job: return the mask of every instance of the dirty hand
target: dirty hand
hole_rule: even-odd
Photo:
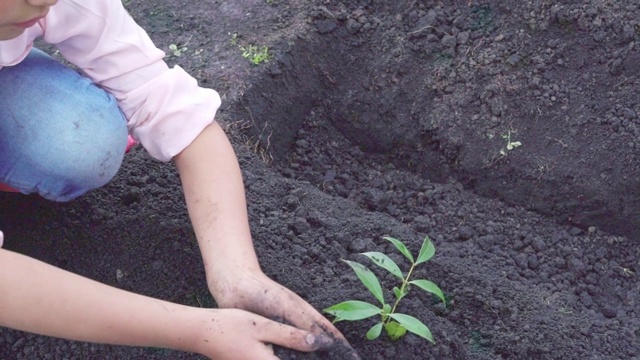
[[[307,331],[279,323],[246,311],[237,309],[203,309],[203,313],[201,333],[201,337],[196,339],[195,351],[215,360],[272,360],[277,359],[270,344],[274,344],[305,352],[317,351],[331,341],[328,337],[316,336]]]
[[[221,308],[240,308],[285,324],[290,324],[299,329],[306,330],[323,338],[331,341],[321,341],[320,347],[315,350],[337,352],[345,359],[360,359],[360,358],[341,333],[323,316],[319,313],[309,304],[295,293],[272,280],[260,271],[229,272],[234,274],[231,278],[227,278],[223,282],[211,287],[212,294]],[[273,344],[279,344],[275,340]]]

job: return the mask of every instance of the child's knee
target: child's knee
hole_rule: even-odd
[[[115,98],[84,77],[57,62],[46,55],[34,50],[25,61],[13,68],[3,68],[0,78],[0,83],[12,84],[11,88],[22,89],[18,91],[4,91],[0,87],[0,99],[5,106],[0,114],[0,143],[4,153],[0,163],[0,180],[26,193],[36,192],[50,200],[67,201],[106,184],[117,172],[121,164],[127,143],[126,120],[119,109]]]
[[[56,201],[69,201],[93,189],[99,188],[109,182],[116,174],[122,162],[127,144],[127,127],[123,117],[116,104],[92,104],[90,99],[82,106],[67,112],[51,112],[41,119],[30,118],[28,129],[21,131],[15,129],[5,164],[0,164],[0,175],[5,174],[1,182],[5,182],[25,193],[37,193],[48,199]]]
[[[76,121],[78,128],[69,129],[60,141],[53,139],[50,147],[55,156],[47,160],[47,164],[41,164],[48,174],[43,174],[43,178],[52,177],[58,178],[53,182],[59,184],[47,189],[39,189],[40,194],[56,201],[67,201],[79,196],[91,190],[104,186],[115,176],[121,165],[127,144],[127,133],[125,121],[93,121],[86,119]],[[93,113],[94,117],[108,117],[120,114],[105,114]],[[89,129],[80,129],[87,126]],[[89,114],[77,114],[80,116]]]

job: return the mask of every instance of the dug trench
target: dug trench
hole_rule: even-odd
[[[606,21],[640,14],[633,2],[613,4],[595,1],[590,4],[547,5],[537,2],[484,1],[445,5],[434,1],[276,2],[275,7],[249,0],[211,8],[202,2],[186,7],[182,2],[138,3],[131,12],[163,47],[183,39],[191,50],[229,41],[225,36],[254,24],[257,15],[267,23],[243,39],[270,41],[275,57],[262,67],[242,66],[223,45],[214,67],[205,56],[173,58],[205,84],[228,93],[219,121],[226,123],[243,169],[254,241],[264,271],[320,309],[348,299],[375,301],[340,258],[364,262],[361,251],[383,251],[406,270],[407,264],[381,236],[390,235],[406,241],[414,254],[426,234],[434,240],[437,255],[415,275],[436,282],[446,292],[447,306],[413,290],[398,309],[424,321],[434,334],[435,346],[411,334],[394,343],[383,337],[371,343],[363,337],[375,320],[336,324],[364,359],[640,359],[638,208],[638,64],[635,27],[630,21]],[[120,288],[194,306],[213,306],[180,192],[179,180],[174,167],[151,161],[140,148],[130,153],[121,173],[110,185],[69,204],[53,204],[31,197],[0,193],[6,247]],[[62,341],[0,328],[0,359],[196,359],[200,356],[155,349],[126,348]],[[343,359],[336,351],[308,355],[277,348],[280,359]],[[395,285],[393,276],[378,273],[386,289]]]
[[[521,291],[547,305],[560,293],[541,294],[540,288],[566,287],[579,303],[604,306],[586,324],[595,324],[614,315],[603,285],[612,279],[597,274],[600,260],[613,261],[620,273],[614,277],[634,277],[626,299],[633,308],[638,291],[635,275],[640,234],[640,168],[638,160],[638,66],[637,33],[626,33],[614,24],[604,30],[584,18],[613,17],[610,8],[595,16],[592,9],[578,6],[543,9],[530,20],[526,13],[533,5],[510,6],[493,2],[481,6],[420,8],[409,11],[401,4],[380,9],[344,5],[333,8],[317,7],[311,35],[297,40],[281,58],[269,67],[268,75],[246,93],[232,118],[250,120],[255,136],[274,158],[275,167],[288,179],[307,181],[334,198],[344,198],[365,210],[388,215],[419,233],[427,233],[442,241],[473,241],[482,251],[456,249],[453,264],[468,256],[475,258],[506,251],[509,255],[490,271],[514,279],[514,271],[541,287]],[[495,335],[472,331],[460,345],[453,339],[442,353],[426,350],[411,356],[383,346],[384,352],[368,351],[366,358],[543,358],[598,358],[601,344],[586,345],[583,356],[573,352],[582,347],[574,334],[558,343],[523,349],[496,348]],[[529,310],[498,310],[504,301],[475,296],[476,305],[500,318],[519,318]],[[461,193],[460,197],[493,204],[478,211],[464,201],[437,205],[437,188]],[[295,235],[326,225],[313,214],[298,210],[303,215],[292,225]],[[350,255],[382,246],[379,242],[349,238],[338,240]],[[517,224],[527,209],[559,229],[539,232],[539,225]],[[632,345],[619,354],[610,358],[638,357],[638,345]],[[574,311],[563,306],[563,298],[549,318],[566,316]],[[627,242],[632,254],[612,248],[619,241]],[[522,339],[519,331],[507,342],[518,343]],[[468,324],[486,321],[471,317],[462,322]],[[629,328],[637,339],[640,333],[636,324]],[[530,332],[530,324],[521,323],[521,331]],[[617,262],[628,255],[626,265]],[[518,26],[527,19],[530,26]],[[443,232],[442,223],[451,226]],[[638,324],[625,313],[624,318]]]
[[[613,30],[606,34],[607,45],[595,48],[584,32],[565,30],[574,25],[560,13],[548,20],[547,28],[534,31],[536,38],[522,29],[497,30],[490,27],[479,29],[483,17],[491,16],[494,21],[515,22],[499,7],[471,6],[445,17],[448,12],[431,10],[415,22],[415,31],[406,31],[412,14],[403,18],[404,11],[370,14],[377,22],[357,21],[353,12],[319,12],[313,36],[297,41],[277,63],[270,66],[268,76],[246,92],[235,118],[250,119],[263,143],[279,162],[286,162],[292,148],[312,109],[323,113],[323,119],[343,137],[366,153],[435,182],[458,181],[475,194],[498,199],[512,206],[521,206],[585,230],[599,229],[637,239],[640,234],[640,197],[634,196],[640,188],[639,127],[637,87],[640,58],[635,47],[636,36],[626,39]],[[378,22],[383,30],[364,34],[359,29]],[[610,62],[604,52],[618,54]],[[361,9],[354,14],[366,18],[368,14]],[[612,69],[614,61],[620,69]]]

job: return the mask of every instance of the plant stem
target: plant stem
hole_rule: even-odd
[[[401,297],[397,298],[391,311],[389,314],[394,314],[397,307],[400,301],[404,296],[403,293],[404,295],[405,290],[408,285],[409,280],[415,267],[415,263],[412,263],[412,264],[408,273],[401,286],[400,291]],[[391,317],[387,316],[387,318],[385,322],[385,325],[389,323],[391,321]]]

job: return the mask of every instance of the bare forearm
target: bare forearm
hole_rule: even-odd
[[[249,227],[244,189],[241,173],[233,148],[220,126],[214,123],[206,129],[184,150],[174,158],[180,174],[188,209],[205,264],[209,287],[220,307],[241,309],[269,318],[278,318],[295,325],[291,327],[270,321],[271,326],[284,327],[285,333],[277,333],[271,330],[260,330],[258,337],[262,344],[254,349],[236,342],[236,348],[245,350],[248,355],[240,358],[258,358],[257,353],[263,353],[266,359],[275,358],[271,348],[265,348],[264,344],[276,344],[303,351],[314,351],[334,345],[332,339],[341,339],[348,346],[342,335],[310,305],[294,293],[267,277],[261,270],[254,250]],[[257,329],[254,321],[249,329]],[[325,334],[327,330],[332,333],[330,337]],[[268,333],[272,338],[263,338]]]
[[[218,124],[214,123],[204,130],[193,143],[174,159],[180,173],[190,217],[200,245],[208,275],[225,273],[232,267],[254,270],[259,268],[252,242],[248,223],[244,188],[240,169],[232,147],[223,131]],[[210,285],[216,279],[209,279]]]
[[[200,328],[198,314],[195,309],[170,303],[123,291],[59,269],[34,259],[5,250],[0,249],[0,325],[30,332],[74,340],[122,345],[163,347],[189,351],[193,351],[195,336]]]

